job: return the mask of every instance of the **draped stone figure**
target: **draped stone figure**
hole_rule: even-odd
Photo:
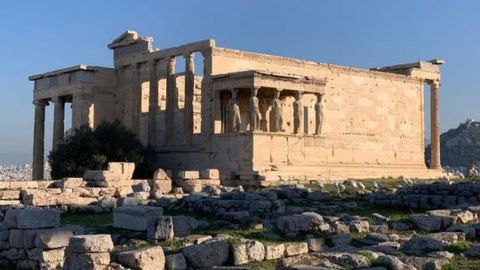
[[[316,135],[320,135],[322,131],[323,122],[324,116],[324,110],[322,100],[323,95],[319,94],[317,94],[317,101],[315,105],[315,115],[316,119],[315,126],[315,133]]]
[[[283,110],[281,102],[279,98],[280,96],[280,90],[275,90],[274,95],[274,97],[272,103],[272,114],[273,118],[272,120],[273,124],[272,127],[272,131],[275,132],[283,131]]]
[[[229,102],[229,111],[232,130],[230,131],[235,132],[240,132],[241,130],[241,117],[240,110],[237,99],[238,90],[234,89],[235,90],[231,90],[232,96]]]
[[[302,93],[300,92],[296,92],[295,95],[295,101],[293,102],[294,118],[294,133],[297,134],[301,132],[301,123],[303,116],[302,105],[301,101]]]
[[[260,128],[260,124],[262,117],[260,112],[259,101],[257,97],[256,96],[258,92],[258,88],[253,88],[251,89],[250,108],[250,130],[252,131],[261,129]]]

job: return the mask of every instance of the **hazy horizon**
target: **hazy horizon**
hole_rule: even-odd
[[[78,64],[112,66],[112,52],[106,48],[107,44],[128,29],[134,30],[143,36],[153,36],[155,48],[164,48],[213,37],[217,42],[217,46],[355,67],[368,68],[399,64],[439,58],[447,62],[442,68],[441,104],[441,132],[454,128],[469,118],[480,119],[479,101],[480,92],[476,89],[480,56],[477,52],[480,47],[480,22],[477,18],[480,10],[480,2],[427,0],[394,2],[380,1],[246,1],[177,1],[173,2],[145,1],[141,3],[125,1],[85,1],[76,3],[60,1],[37,2],[27,1],[5,2],[0,10],[1,34],[3,41],[0,45],[0,54],[3,64],[0,68],[0,154],[19,153],[31,155],[33,132],[32,82],[28,81],[28,76]],[[53,109],[50,105],[47,109],[45,145],[47,154],[51,147]],[[428,94],[426,89],[426,122],[427,140],[429,135]],[[66,115],[66,128],[70,126],[69,116]]]

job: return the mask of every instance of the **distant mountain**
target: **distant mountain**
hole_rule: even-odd
[[[448,131],[440,135],[441,149],[441,162],[442,166],[457,167],[467,167],[472,163],[478,166],[480,165],[480,122],[474,121],[469,119],[465,123],[461,123],[457,128],[448,130]],[[426,148],[426,154],[427,164],[430,157],[430,144]]]
[[[29,153],[9,152],[0,152],[0,165],[20,165],[28,163],[30,163],[33,156]]]

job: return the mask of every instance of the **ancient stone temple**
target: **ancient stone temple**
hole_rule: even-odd
[[[151,37],[139,37],[135,31],[127,31],[108,45],[114,56],[114,68],[80,65],[29,77],[35,84],[33,93],[35,109],[33,166],[33,179],[43,179],[45,107],[52,102],[54,109],[53,148],[64,134],[64,111],[66,102],[72,105],[72,127],[87,125],[94,127],[103,121],[119,120],[136,133],[143,143],[154,146],[159,156],[159,167],[172,171],[218,169],[223,179],[232,180],[237,184],[266,185],[295,181],[388,177],[436,177],[444,175],[440,164],[439,123],[439,92],[441,59],[367,70],[217,47],[214,40],[205,40],[170,48],[155,49]],[[424,92],[427,86],[430,91],[431,136],[432,148],[430,163],[427,168],[424,156],[425,122]]]

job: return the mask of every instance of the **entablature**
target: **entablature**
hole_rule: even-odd
[[[212,76],[213,91],[246,88],[250,89],[253,88],[270,88],[282,90],[289,90],[310,93],[324,94],[326,84],[327,80],[324,78],[317,78],[302,76],[290,75],[254,70],[248,70],[250,71],[232,72],[233,73],[220,74]]]

